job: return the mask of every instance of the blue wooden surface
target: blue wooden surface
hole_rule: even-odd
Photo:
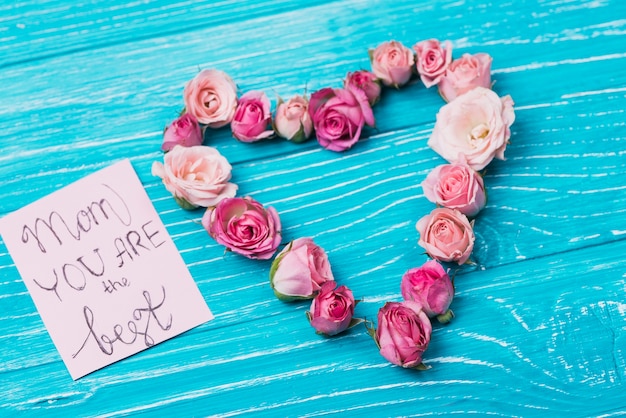
[[[614,416],[626,414],[626,144],[626,3],[620,0],[495,2],[486,6],[476,1],[251,1],[239,2],[111,1],[22,1],[0,2],[0,217],[85,175],[128,156],[216,318],[209,323],[74,382],[70,378],[3,243],[0,247],[0,415],[116,416],[143,414],[150,416],[233,416],[250,413],[285,416],[315,416],[338,411],[346,415],[408,416],[474,414],[509,416]],[[463,268],[456,276],[455,320],[448,326],[436,326],[425,360],[433,369],[423,372],[404,370],[385,362],[362,327],[328,340],[316,335],[304,317],[308,304],[285,304],[274,298],[268,279],[269,264],[224,253],[198,224],[203,212],[180,210],[158,179],[150,175],[151,162],[161,159],[161,131],[182,109],[182,86],[201,68],[220,68],[234,77],[241,91],[260,89],[273,98],[340,84],[347,71],[369,67],[367,49],[392,38],[409,45],[430,37],[452,41],[456,58],[465,52],[492,54],[496,93],[514,98],[517,112],[506,160],[491,163],[485,177],[490,202],[476,221],[475,266]],[[320,149],[315,141],[297,145],[277,140],[245,145],[231,138],[228,129],[215,130],[206,143],[216,147],[233,163],[233,179],[239,191],[279,210],[286,240],[309,235],[327,250],[337,281],[348,285],[360,300],[356,316],[372,318],[385,301],[400,299],[399,281],[403,272],[427,260],[418,244],[414,223],[432,208],[418,184],[441,159],[425,145],[442,98],[415,82],[400,91],[386,90],[375,110],[378,127],[348,152],[338,154]]]

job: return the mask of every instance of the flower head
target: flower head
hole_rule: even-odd
[[[410,79],[412,74],[414,62],[414,55],[412,51],[401,43],[397,41],[390,41],[382,43],[372,50],[370,50],[370,60],[373,73],[382,81],[384,85],[398,87],[406,84]]]
[[[315,329],[317,333],[328,336],[332,336],[340,333],[347,329],[351,326],[356,303],[353,296],[352,291],[345,286],[337,286],[335,282],[325,282],[317,295],[313,300],[309,312],[307,312],[311,326]]]
[[[430,214],[424,216],[417,222],[416,227],[420,235],[418,244],[423,247],[430,256],[437,260],[447,262],[455,262],[461,265],[467,261],[473,249],[475,237],[472,226],[465,215],[455,209],[441,208],[433,209]]]
[[[264,92],[256,91],[250,91],[241,96],[238,102],[231,124],[233,136],[239,140],[245,142],[253,142],[270,137],[274,133],[272,129],[269,129],[271,122],[270,101]]]
[[[409,269],[402,277],[401,286],[402,297],[406,300],[413,301],[419,303],[426,314],[431,318],[439,316],[442,317],[449,311],[449,307],[454,297],[454,286],[448,274],[439,262],[430,259],[418,268]]]
[[[237,103],[237,91],[236,86],[232,79],[225,72],[214,69],[207,69],[201,71],[191,80],[186,85],[183,94],[186,112],[192,114],[200,123],[212,128],[218,128],[226,125],[232,121]]]
[[[174,121],[165,129],[163,137],[162,150],[166,152],[171,150],[174,146],[179,145],[187,147],[201,145],[203,141],[203,135],[199,124],[196,118],[187,112]]]

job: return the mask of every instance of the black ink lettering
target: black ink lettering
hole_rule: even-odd
[[[55,277],[55,281],[53,286],[51,287],[46,287],[33,278],[33,281],[41,288],[47,291],[53,291],[59,300],[59,301],[63,302],[59,294],[57,289],[58,283],[58,275],[56,269],[52,269]]]
[[[125,253],[130,259],[130,261],[134,261],[133,260],[132,254],[127,250],[124,242],[121,238],[117,237],[114,241],[115,246],[118,253],[116,257],[119,259],[119,263],[118,267],[122,267],[124,265],[124,261],[123,257]],[[120,243],[122,248],[119,247]]]
[[[137,247],[141,247],[147,250],[150,250],[142,244],[141,243],[141,237],[139,233],[133,230],[128,232],[126,236],[126,240],[128,243],[130,247],[136,255],[140,255],[136,248]],[[133,246],[133,242],[131,242],[131,235],[135,237],[135,241]]]
[[[88,272],[94,276],[99,277],[103,275],[105,270],[105,266],[102,257],[99,252],[99,251],[98,247],[92,251],[99,257],[101,267],[100,272],[97,272],[88,266],[87,266],[83,260],[84,256],[77,258],[77,260]]]
[[[118,290],[123,287],[129,287],[130,283],[127,278],[123,277],[120,281],[111,281],[113,280],[102,281],[105,293],[113,293],[113,292]]]
[[[150,325],[150,319],[154,318],[161,330],[166,331],[170,329],[172,325],[172,316],[170,313],[167,324],[163,324],[156,315],[156,311],[164,304],[166,296],[165,287],[162,286],[163,297],[160,303],[153,305],[150,293],[146,291],[143,292],[143,296],[148,304],[148,308],[139,308],[134,310],[133,315],[134,319],[139,320],[143,318],[144,313],[148,313],[145,329],[143,333],[145,345],[149,347],[154,345],[154,341],[148,334],[148,329]]]
[[[62,266],[62,270],[64,278],[67,284],[72,288],[78,291],[82,291],[85,288],[86,284],[86,278],[82,270],[78,267],[72,264],[67,263]],[[81,283],[77,285],[72,284],[68,278],[68,267],[71,267],[79,272],[82,279]]]
[[[157,244],[154,243],[152,238],[156,235],[161,231],[156,231],[151,234],[146,231],[146,226],[147,226],[152,223],[152,221],[148,221],[142,225],[142,229],[144,233],[154,248],[157,248],[166,242],[162,241]]]

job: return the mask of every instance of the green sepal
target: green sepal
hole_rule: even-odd
[[[452,310],[449,309],[444,313],[436,316],[437,321],[442,324],[446,324],[450,322],[453,317],[454,319],[454,314]]]
[[[178,205],[182,208],[186,210],[194,210],[194,209],[198,208],[198,206],[191,203],[187,201],[187,200],[174,195],[174,199]]]
[[[426,365],[423,363],[419,363],[419,364],[413,367],[410,368],[412,369],[422,371],[428,370],[431,369],[432,366]]]
[[[376,334],[376,329],[371,321],[364,320],[364,322],[367,332],[374,341],[376,344],[379,350],[380,350],[380,345],[377,339]]]

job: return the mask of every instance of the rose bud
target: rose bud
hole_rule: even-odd
[[[313,123],[310,115],[308,111],[309,104],[308,100],[304,97],[297,95],[285,102],[279,99],[274,120],[274,128],[277,134],[281,137],[296,143],[300,143],[306,141],[310,136],[313,130]]]
[[[474,170],[480,170],[489,164],[493,158],[504,159],[504,152],[511,134],[510,127],[515,119],[513,107],[513,101],[509,95],[500,98],[496,93],[489,89],[482,87],[476,87],[441,107],[436,117],[436,122],[428,143],[431,148],[449,162],[457,162],[460,153],[464,154],[468,164]]]
[[[446,164],[435,167],[421,184],[426,198],[430,201],[438,205],[451,209],[456,209],[467,216],[472,217],[476,215],[486,204],[486,196],[483,178],[466,163],[464,154],[460,154],[458,161],[451,164]]]
[[[344,286],[340,286],[335,289],[336,285],[335,281],[330,281],[323,284],[319,292],[312,302],[310,310],[306,313],[311,325],[319,335],[333,336],[363,321],[353,319],[354,308],[356,304],[351,290]]]
[[[187,112],[173,122],[165,129],[163,137],[162,150],[166,152],[171,150],[176,145],[180,145],[186,147],[201,145],[203,141],[203,135],[199,124],[196,118]]]
[[[249,197],[239,198],[222,199],[217,206],[208,208],[201,221],[203,226],[212,238],[229,250],[251,259],[271,259],[281,241],[281,223],[277,212],[273,207],[264,208],[260,203]]]
[[[332,151],[344,151],[350,148],[359,140],[362,129],[365,124],[373,126],[375,122],[374,115],[365,93],[357,88],[350,86],[344,89],[324,88],[312,94],[309,105],[309,112],[313,121],[317,139],[321,146]]]
[[[429,260],[420,267],[408,270],[402,277],[401,286],[402,295],[405,300],[419,303],[427,316],[431,318],[436,317],[440,322],[444,323],[448,322],[453,317],[453,313],[449,308],[455,293],[454,286],[448,274],[439,262],[433,260]]]
[[[306,237],[293,240],[275,257],[270,270],[270,284],[277,298],[286,301],[309,299],[313,298],[323,284],[334,280],[329,261],[327,255],[323,249],[313,242],[311,238]]]
[[[420,236],[418,244],[423,247],[431,258],[445,262],[455,262],[461,265],[467,261],[473,249],[475,237],[472,227],[466,216],[457,210],[445,208],[438,208],[433,210],[430,214],[424,216],[416,223],[416,228]]]
[[[428,88],[439,83],[452,61],[452,46],[449,41],[445,41],[443,45],[436,39],[429,39],[416,44],[412,47],[416,53],[416,68],[424,85]]]
[[[271,136],[275,132],[267,127],[271,124],[270,101],[264,92],[251,91],[240,97],[231,125],[233,136],[237,139],[244,142],[254,142]]]
[[[414,62],[414,55],[411,50],[399,42],[395,41],[388,41],[379,45],[374,49],[369,51],[370,59],[373,73],[387,86],[399,87],[407,83],[410,79],[412,74]]]
[[[224,199],[235,196],[238,186],[229,182],[231,175],[231,166],[226,159],[214,148],[200,145],[188,147],[177,145],[164,155],[164,163],[154,162],[152,166],[152,174],[161,178],[167,190],[171,193],[178,204],[185,209],[214,206]]]
[[[354,72],[348,73],[344,82],[344,87],[353,86],[362,90],[367,96],[370,106],[372,106],[379,100],[381,93],[381,86],[379,81],[376,77],[376,75],[369,71],[365,70],[360,70]]]
[[[186,112],[195,116],[199,123],[206,125],[212,128],[218,128],[226,125],[231,122],[234,115],[237,104],[237,89],[235,84],[231,78],[224,72],[216,69],[203,70],[187,83],[183,93]]]
[[[491,88],[491,69],[492,57],[485,53],[478,53],[473,55],[465,54],[460,58],[452,61],[445,74],[441,79],[438,85],[440,95],[448,102],[453,100],[458,96],[478,86],[487,88]]]
[[[424,369],[429,368],[422,363],[422,357],[428,346],[430,341],[432,330],[431,322],[418,303],[410,301],[403,302],[388,302],[378,311],[378,327],[374,330],[369,330],[379,348],[381,355],[390,362],[405,368]]]

